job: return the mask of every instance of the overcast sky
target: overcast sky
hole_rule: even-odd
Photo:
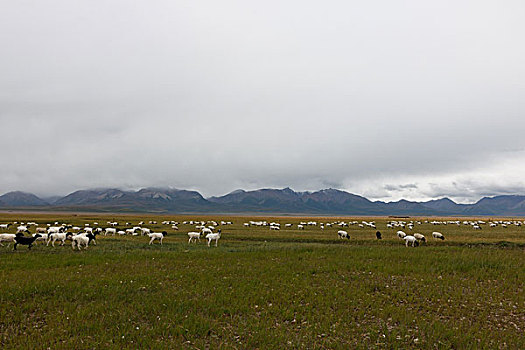
[[[234,1],[162,0],[134,1],[22,0],[0,2],[0,192],[23,190],[45,196],[94,187],[116,187],[132,189],[155,185],[198,190],[205,196],[221,195],[239,188],[290,187],[296,190],[315,190],[331,187],[382,200],[421,200],[446,196],[461,202],[472,202],[486,195],[525,193],[525,4],[524,0],[360,1]]]

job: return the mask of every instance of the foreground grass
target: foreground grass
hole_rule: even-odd
[[[518,244],[507,245],[459,244],[472,241],[466,233],[457,237],[457,245],[430,244],[416,249],[406,248],[392,238],[379,243],[364,236],[344,243],[319,231],[277,233],[254,229],[244,230],[240,221],[219,244],[218,248],[208,248],[203,244],[187,245],[184,233],[171,233],[164,245],[148,246],[142,237],[100,237],[98,245],[81,252],[73,252],[69,246],[52,248],[39,245],[30,252],[24,247],[16,252],[0,246],[0,345],[4,348],[258,348],[507,348],[512,349],[525,348],[525,301],[524,296],[525,262],[520,233],[511,233]],[[497,241],[508,241],[500,235]]]

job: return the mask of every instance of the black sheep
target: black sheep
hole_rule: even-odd
[[[22,233],[18,233],[15,238],[14,250],[17,250],[17,245],[20,244],[24,245],[28,245],[28,249],[31,249],[32,245],[35,241],[38,238],[43,237],[39,234],[34,235],[36,236],[30,237],[24,237]]]
[[[378,240],[382,239],[382,237],[380,231],[377,231],[376,233],[376,237]]]

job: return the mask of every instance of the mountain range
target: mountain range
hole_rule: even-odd
[[[205,198],[197,191],[160,188],[146,188],[135,191],[102,188],[76,191],[63,197],[40,198],[34,194],[17,191],[6,193],[0,197],[0,209],[5,210],[14,209],[41,210],[122,212],[177,213],[233,213],[290,214],[332,215],[382,215],[464,216],[480,215],[485,216],[525,216],[525,196],[515,195],[504,195],[492,197],[485,197],[473,204],[458,204],[448,198],[419,202],[403,200],[393,202],[371,201],[364,197],[335,189],[328,189],[312,192],[296,192],[289,188],[279,189],[263,189],[251,191],[237,190],[223,196]]]

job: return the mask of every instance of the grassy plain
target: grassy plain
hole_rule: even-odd
[[[107,221],[117,220],[124,228],[146,220],[145,227],[169,231],[163,245],[148,245],[147,236],[98,237],[98,244],[85,251],[72,251],[70,244],[54,248],[39,244],[29,252],[25,246],[14,252],[11,247],[0,247],[0,344],[2,348],[60,349],[123,348],[273,349],[294,348],[366,349],[375,348],[471,349],[496,348],[525,349],[525,227],[491,228],[486,225],[479,231],[465,225],[416,225],[414,232],[421,232],[429,238],[432,231],[438,230],[446,236],[446,241],[432,241],[417,248],[406,248],[391,229],[386,229],[387,218],[372,218],[385,239],[376,241],[374,229],[349,226],[350,240],[338,240],[335,228],[308,226],[303,232],[295,225],[301,221],[334,222],[337,218],[257,218],[195,215],[191,216],[19,214],[0,214],[0,223],[19,221],[34,221],[42,225],[57,221],[80,225],[96,222],[105,227]],[[160,223],[164,220],[198,220],[233,221],[234,225],[222,227],[223,234],[218,247],[208,248],[204,242],[188,245],[186,233],[194,226],[180,224],[178,232]],[[281,222],[281,231],[271,231],[266,227],[244,227],[243,223],[251,219]],[[284,223],[294,223],[293,229],[284,229]],[[341,218],[348,222],[362,218]],[[153,219],[159,224],[146,224]]]

